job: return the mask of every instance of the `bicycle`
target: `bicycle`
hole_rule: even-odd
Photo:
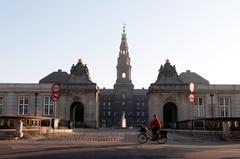
[[[165,130],[159,130],[156,132],[156,136],[154,138],[152,131],[150,130],[146,127],[144,127],[142,126],[140,130],[140,134],[138,135],[137,139],[139,143],[143,144],[150,140],[152,141],[156,141],[160,144],[163,144],[167,142],[167,131]]]

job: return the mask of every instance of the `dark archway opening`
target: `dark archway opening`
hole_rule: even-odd
[[[177,120],[177,107],[174,103],[170,102],[169,102],[165,104],[163,110],[163,117],[164,127],[167,128],[176,128]]]
[[[70,110],[70,127],[73,128],[79,128],[84,127],[84,107],[82,103],[78,102],[75,102],[71,105]]]

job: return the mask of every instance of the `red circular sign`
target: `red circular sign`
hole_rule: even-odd
[[[195,86],[193,82],[190,82],[189,87],[190,92],[193,93],[195,90]]]
[[[193,93],[190,93],[189,98],[189,100],[192,104],[194,101],[194,99],[195,97]]]
[[[51,88],[52,91],[51,100],[56,102],[57,101],[59,100],[60,96],[60,85],[56,83],[54,83]]]
[[[55,92],[59,92],[60,90],[60,85],[58,84],[53,84],[51,88],[52,91]]]
[[[60,97],[61,96],[57,93],[52,93],[51,98],[53,101],[58,101]]]

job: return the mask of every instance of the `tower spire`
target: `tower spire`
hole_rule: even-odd
[[[133,85],[131,79],[131,68],[130,59],[128,51],[128,47],[127,40],[126,36],[127,36],[125,32],[126,31],[125,29],[126,25],[124,23],[123,25],[123,31],[121,40],[120,49],[118,60],[117,67],[117,78],[116,83],[114,87],[114,89],[116,85],[116,89],[119,85],[124,84],[124,85],[128,84],[129,86],[129,88],[133,88]]]
[[[125,32],[126,32],[125,28],[126,30],[126,26],[124,22],[123,27],[123,32],[121,40],[120,49],[120,54],[128,54],[128,48],[127,37],[125,36],[127,36]]]

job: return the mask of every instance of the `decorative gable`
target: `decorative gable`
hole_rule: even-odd
[[[155,84],[178,84],[182,83],[180,79],[179,80],[177,72],[174,64],[173,66],[172,66],[167,58],[165,65],[164,63],[164,67],[163,65],[161,65],[158,76],[157,81],[156,80]]]
[[[75,66],[74,63],[72,67],[71,66],[70,76],[68,80],[68,82],[77,83],[92,83],[92,81],[90,79],[89,71],[86,64],[83,64],[82,60],[80,58],[78,62]]]

